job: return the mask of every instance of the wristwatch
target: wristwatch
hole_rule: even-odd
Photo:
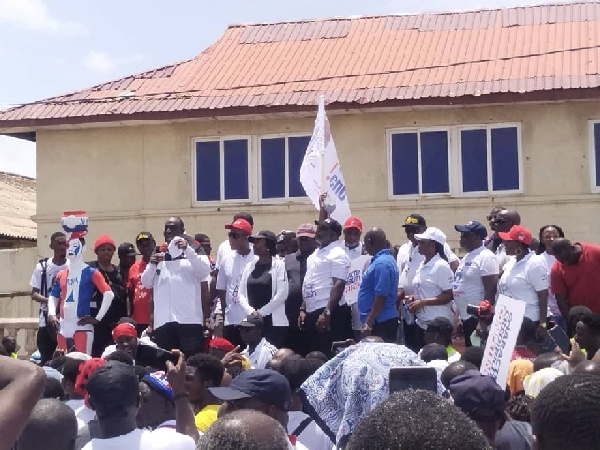
[[[306,307],[301,306],[299,309],[300,312],[306,312]]]
[[[372,326],[371,326],[367,323],[365,322],[362,327],[362,330],[367,331],[372,331]]]
[[[323,312],[323,313],[325,316],[329,316],[331,315],[331,311],[327,308],[325,308]]]
[[[540,326],[544,328],[545,329],[547,328],[547,324],[544,320],[544,322],[540,322]]]

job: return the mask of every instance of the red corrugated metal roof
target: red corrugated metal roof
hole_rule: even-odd
[[[159,113],[191,117],[200,110],[210,115],[251,113],[258,108],[275,108],[279,111],[292,110],[299,105],[314,105],[319,95],[324,93],[328,103],[363,105],[435,103],[446,103],[458,97],[493,101],[490,96],[502,94],[526,94],[538,91],[600,88],[600,2],[590,2],[459,12],[327,19],[265,24],[232,25],[217,42],[193,59],[110,82],[91,88],[17,107],[0,112],[0,129],[62,123],[138,119]]]

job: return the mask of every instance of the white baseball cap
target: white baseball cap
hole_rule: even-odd
[[[435,227],[428,227],[423,233],[419,234],[415,234],[414,237],[417,240],[429,240],[437,242],[443,245],[446,243],[446,235],[439,229]]]

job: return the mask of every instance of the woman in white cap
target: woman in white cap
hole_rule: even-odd
[[[424,332],[427,328],[427,323],[438,317],[444,317],[453,322],[454,316],[451,306],[453,298],[452,290],[453,278],[453,273],[447,260],[444,250],[444,245],[446,241],[446,235],[436,227],[428,227],[423,233],[414,235],[418,242],[418,252],[425,257],[418,269],[413,280],[413,289],[414,295],[409,304],[409,311],[416,315],[416,327],[414,327],[412,339],[407,339],[407,345],[416,352],[424,346]]]

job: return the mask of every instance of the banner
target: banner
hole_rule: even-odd
[[[319,198],[322,193],[327,194],[325,205],[329,216],[342,224],[351,214],[346,191],[346,187],[334,142],[331,134],[329,122],[325,110],[324,99],[321,95],[313,134],[306,151],[300,170],[300,181],[307,195],[319,211]]]
[[[358,293],[363,274],[365,270],[365,267],[372,257],[368,255],[362,255],[352,260],[351,259],[351,264],[348,278],[345,286],[344,297],[348,305],[351,305],[357,302]]]
[[[506,388],[508,373],[512,355],[522,323],[524,315],[526,303],[500,294],[494,310],[494,315],[481,366],[481,373],[485,375],[490,375],[502,389]]]

